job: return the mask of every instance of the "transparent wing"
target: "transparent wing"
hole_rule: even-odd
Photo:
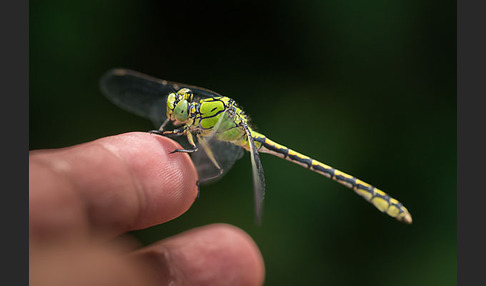
[[[225,141],[221,141],[217,139],[217,133],[231,128],[232,124],[236,125],[232,116],[228,112],[224,112],[219,121],[215,126],[213,132],[202,140],[207,140],[208,149],[203,147],[200,141],[198,151],[192,154],[192,159],[198,171],[199,178],[200,182],[212,182],[222,177],[233,165],[236,160],[242,157],[244,152],[244,148]],[[259,154],[248,126],[245,122],[241,125],[249,141],[252,167],[254,196],[255,218],[257,224],[261,224],[263,208],[263,203],[265,191],[265,180],[264,173]],[[219,166],[216,166],[211,158],[212,156]],[[242,119],[240,122],[244,122]]]
[[[195,86],[174,82],[159,79],[134,71],[126,69],[112,69],[105,73],[100,80],[100,85],[102,93],[111,101],[119,107],[137,115],[151,120],[156,127],[160,127],[161,123],[166,119],[166,98],[169,93],[177,91],[182,88],[190,88],[196,97],[208,97],[221,96],[213,91]]]
[[[209,137],[216,138],[220,128],[223,131],[232,129],[233,128],[242,128],[246,136],[248,141],[251,158],[252,167],[254,196],[255,218],[257,224],[261,224],[262,213],[265,190],[265,180],[263,168],[259,155],[259,153],[256,147],[250,130],[246,121],[242,118],[238,118],[237,122],[241,124],[236,124],[235,118],[240,116],[236,113],[224,111],[214,128],[215,128]],[[223,152],[219,149],[214,149],[214,152]],[[217,141],[216,139],[211,141]],[[234,160],[231,165],[234,163]]]
[[[250,148],[251,159],[252,167],[254,194],[255,219],[257,224],[261,224],[262,215],[263,207],[263,203],[265,192],[265,180],[263,168],[259,155],[259,153],[255,145],[254,140],[248,127],[246,124],[243,124],[248,140]]]
[[[243,155],[244,151],[242,147],[233,144],[229,142],[218,140],[217,135],[231,128],[236,127],[233,116],[232,118],[226,110],[220,116],[218,121],[213,128],[211,133],[205,136],[199,135],[197,136],[198,142],[198,152],[196,152],[192,155],[192,159],[198,171],[199,179],[200,183],[207,182],[213,182],[221,178],[226,172],[230,170],[236,160],[240,159]]]
[[[220,169],[213,163],[206,149],[202,147],[200,143],[197,143],[198,147],[198,151],[191,154],[191,158],[197,169],[200,183],[212,183],[222,178],[232,167],[236,161],[242,157],[244,153],[244,149],[241,147],[228,142],[222,141],[215,139],[210,139],[208,145],[210,151],[219,165]]]

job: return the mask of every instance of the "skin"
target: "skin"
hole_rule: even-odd
[[[246,233],[236,227],[224,224],[213,224],[193,229],[144,247],[122,235],[126,232],[145,228],[171,220],[183,214],[195,200],[197,193],[196,183],[197,173],[188,155],[183,153],[168,154],[181,146],[168,138],[144,133],[127,133],[61,149],[30,151],[29,158],[29,267],[30,285],[249,285],[262,285],[264,280],[264,266],[262,257],[255,243]]]

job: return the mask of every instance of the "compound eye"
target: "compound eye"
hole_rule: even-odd
[[[174,115],[177,120],[181,122],[185,122],[187,119],[188,118],[189,104],[187,100],[182,100],[178,102],[174,110]]]
[[[175,93],[172,93],[168,95],[167,102],[167,111],[172,110],[174,109],[175,97],[176,96]]]

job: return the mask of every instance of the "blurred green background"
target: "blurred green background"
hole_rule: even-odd
[[[160,78],[202,86],[234,98],[250,116],[257,129],[276,141],[360,178],[386,191],[404,203],[413,215],[414,225],[404,225],[382,214],[345,187],[296,165],[268,155],[261,155],[267,182],[263,227],[254,226],[250,159],[245,155],[220,182],[202,187],[200,197],[188,212],[171,222],[133,233],[145,245],[191,228],[217,222],[230,223],[243,229],[253,237],[263,254],[266,266],[266,285],[456,285],[456,1],[450,1],[165,1],[45,1],[30,1],[30,149],[63,147],[129,131],[145,131],[153,128],[150,122],[119,109],[102,96],[97,82],[104,71],[114,67],[130,68]]]

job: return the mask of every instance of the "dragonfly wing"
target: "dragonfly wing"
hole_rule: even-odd
[[[199,180],[201,183],[206,182],[213,182],[222,177],[233,166],[234,162],[242,157],[244,152],[243,147],[236,145],[226,141],[219,140],[215,137],[219,132],[224,132],[230,128],[236,126],[234,119],[226,110],[219,117],[219,119],[212,129],[211,133],[203,136],[199,135],[197,136],[198,142],[198,152],[193,153],[192,159],[198,171]]]
[[[105,73],[100,80],[101,91],[107,98],[119,107],[137,115],[149,119],[158,127],[166,119],[166,98],[168,94],[174,91],[172,86],[166,82],[131,70],[121,69],[114,69]]]
[[[137,115],[151,120],[158,129],[162,123],[166,118],[166,105],[167,95],[182,88],[190,88],[196,97],[210,97],[219,96],[219,94],[213,91],[195,86],[158,79],[138,72],[126,69],[112,69],[105,73],[100,80],[100,84],[102,92],[108,99],[121,108]]]
[[[198,151],[191,154],[191,158],[198,172],[199,183],[212,183],[222,178],[232,167],[236,161],[242,157],[244,153],[244,149],[241,147],[228,142],[213,139],[207,142],[208,149],[204,148],[200,142],[197,143]],[[220,168],[214,164],[210,157],[213,156]]]
[[[263,207],[263,203],[265,192],[265,180],[263,168],[259,155],[259,153],[255,145],[254,140],[248,127],[246,123],[242,123],[244,128],[248,139],[250,152],[251,156],[252,169],[254,190],[254,199],[255,213],[255,217],[257,224],[261,224],[262,215]]]
[[[238,127],[242,127],[248,139],[252,165],[254,192],[255,216],[256,222],[260,225],[262,214],[265,186],[265,181],[263,169],[260,159],[259,154],[248,126],[245,120],[240,117],[237,124],[234,116],[240,116],[233,113],[225,111],[220,117],[211,134],[204,136],[199,143],[200,147],[197,152],[193,153],[192,158],[198,171],[199,178],[200,182],[209,181],[213,181],[222,177],[233,165],[236,160],[242,157],[244,152],[243,147],[224,141],[218,140],[218,132],[223,132],[231,128]],[[202,142],[204,139],[206,143]]]

